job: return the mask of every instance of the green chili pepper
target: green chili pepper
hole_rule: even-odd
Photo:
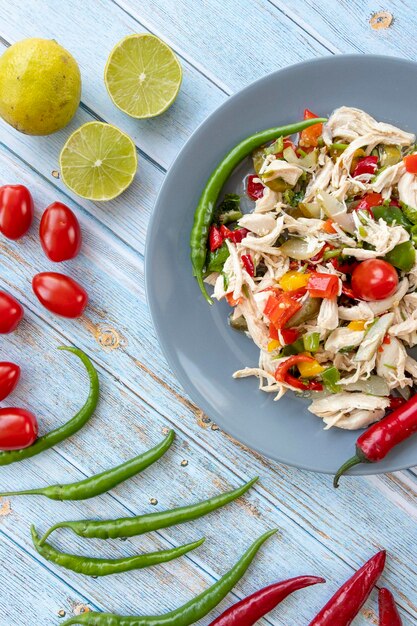
[[[332,366],[322,372],[321,376],[324,383],[327,389],[333,393],[340,393],[340,386],[338,383],[340,380],[340,372],[336,367]]]
[[[219,248],[212,252],[209,252],[208,256],[207,265],[207,273],[216,272],[221,273],[225,262],[230,255],[229,250],[225,241]]]
[[[191,505],[160,512],[147,514],[140,516],[100,521],[92,520],[66,521],[55,524],[45,534],[40,541],[40,546],[44,543],[51,533],[60,528],[69,528],[76,534],[82,537],[89,538],[109,539],[131,537],[194,520],[222,507],[238,498],[248,491],[259,478],[255,477],[249,482],[235,490],[218,495],[204,501]]]
[[[190,238],[191,258],[193,273],[197,280],[201,291],[208,303],[213,304],[207,292],[203,280],[203,271],[206,263],[208,235],[218,197],[223,186],[237,165],[255,149],[268,142],[280,136],[286,136],[297,133],[314,124],[325,122],[326,118],[316,118],[286,126],[269,129],[255,134],[243,140],[223,158],[212,173],[203,190],[196,209]]]
[[[333,250],[326,250],[323,255],[323,259],[324,261],[341,256],[342,252],[342,250],[335,249]]]
[[[52,447],[70,437],[82,428],[88,421],[95,411],[99,397],[99,382],[97,373],[92,363],[85,353],[76,348],[62,346],[57,349],[73,352],[83,363],[87,371],[90,381],[90,388],[89,395],[86,402],[79,412],[70,420],[65,424],[37,439],[35,443],[29,447],[23,449],[0,452],[0,466],[6,465],[26,459],[30,458]]]
[[[392,264],[395,267],[402,271],[409,272],[415,264],[416,256],[416,251],[411,241],[406,241],[396,246],[390,251],[385,255],[385,260]]]
[[[114,487],[142,471],[162,457],[171,446],[175,437],[175,433],[171,430],[165,439],[152,449],[112,469],[75,483],[54,485],[42,488],[20,491],[0,493],[0,497],[6,497],[20,495],[42,495],[54,500],[80,500],[89,499],[109,491]]]
[[[278,531],[275,529],[267,532],[257,539],[241,558],[226,574],[210,587],[181,607],[164,615],[154,616],[143,616],[129,617],[106,613],[88,612],[65,621],[63,626],[70,626],[76,624],[86,624],[90,626],[190,626],[204,617],[220,603],[244,575],[257,553],[266,540]]]
[[[400,208],[396,206],[391,206],[382,205],[378,206],[372,207],[372,211],[375,219],[378,220],[381,218],[389,225],[392,225],[394,222],[398,225],[404,226],[404,228],[408,229],[411,227],[411,223],[405,216],[403,212]]]
[[[320,344],[320,333],[316,332],[312,332],[314,333],[307,334],[303,336],[303,340],[304,350],[310,352],[316,352],[319,350]]]
[[[83,556],[60,552],[48,543],[40,544],[39,537],[33,524],[31,530],[33,544],[38,553],[45,559],[62,567],[84,575],[98,577],[140,569],[146,568],[173,560],[184,555],[200,546],[204,543],[205,537],[198,541],[171,549],[139,555],[117,559],[90,558]]]

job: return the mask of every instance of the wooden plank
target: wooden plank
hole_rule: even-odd
[[[343,578],[346,566],[339,562],[338,554],[352,567],[359,565],[380,542],[395,547],[395,555],[400,563],[389,574],[394,588],[401,588],[409,599],[404,602],[412,616],[417,615],[412,600],[414,571],[409,571],[408,559],[413,550],[414,523],[396,504],[384,499],[385,518],[381,521],[377,516],[369,523],[369,511],[380,509],[379,479],[372,485],[369,480],[346,481],[344,490],[329,493],[329,479],[281,467],[233,444],[228,438],[200,420],[198,410],[183,401],[176,390],[176,384],[156,346],[144,300],[142,266],[140,258],[136,267],[129,264],[130,252],[121,244],[114,245],[106,229],[99,228],[92,218],[86,217],[85,228],[96,237],[94,247],[105,251],[109,261],[104,256],[88,252],[71,265],[71,274],[84,278],[91,286],[93,309],[82,330],[72,321],[53,319],[50,315],[39,310],[28,288],[30,277],[39,264],[39,247],[34,234],[22,244],[9,244],[1,249],[1,282],[8,284],[13,275],[12,289],[17,289],[22,301],[31,307],[29,318],[30,326],[11,338],[16,342],[12,358],[30,339],[34,350],[42,346],[42,354],[50,354],[51,368],[59,366],[58,356],[53,355],[52,350],[59,337],[52,340],[39,334],[32,310],[53,326],[59,334],[74,340],[85,349],[108,371],[117,379],[122,374],[124,392],[132,403],[137,405],[144,433],[152,432],[152,427],[163,415],[161,427],[172,421],[185,434],[196,466],[207,463],[218,476],[226,472],[228,480],[245,479],[258,472],[262,475],[262,484],[255,492],[261,503],[264,523],[269,516],[283,528],[297,528],[282,553],[282,561],[287,550],[292,554],[291,566],[295,564],[294,543],[301,541],[302,554],[308,551],[315,564],[319,562],[322,566],[310,571],[321,571],[323,564],[331,563],[335,583]],[[110,401],[109,413],[105,420],[80,433],[76,442],[64,445],[65,455],[86,472],[97,471],[97,459],[94,455],[98,429],[103,448],[100,452],[100,468],[113,465],[120,457],[115,458],[114,433],[106,431],[105,423],[114,423],[114,414],[123,395],[121,390],[116,398]],[[109,352],[96,343],[96,323],[113,326],[113,313],[116,301],[118,314],[117,331],[127,339],[127,344]],[[21,164],[15,165],[4,150],[0,168],[0,178],[10,174],[24,183],[30,184],[31,171]],[[134,453],[134,433],[123,433],[119,430],[117,443],[123,446],[123,454]],[[42,192],[46,202],[50,201],[53,193],[59,199],[59,194],[47,185],[34,185],[35,199]],[[73,398],[73,391],[59,389],[59,395],[66,399],[66,407]],[[135,427],[134,415],[130,411],[121,426]],[[166,484],[161,491],[168,499],[163,503],[170,507],[170,486]],[[124,267],[125,281],[120,275],[113,276],[110,268]],[[325,507],[316,501],[315,493],[326,493]],[[243,527],[239,518],[239,528],[232,526],[231,546],[235,543],[234,534]],[[205,479],[200,478],[191,490],[195,495]],[[30,364],[42,361],[40,353],[28,359]],[[49,415],[49,409],[40,404],[40,414]],[[182,485],[184,499],[190,490],[188,485]],[[402,527],[401,539],[394,533],[397,527]],[[132,270],[138,286],[132,293],[133,277]],[[21,402],[28,396],[23,386]],[[135,503],[134,492],[127,501]],[[351,522],[358,517],[359,528]],[[249,536],[246,528],[241,538]],[[314,538],[314,548],[307,549]],[[340,564],[335,568],[334,559]]]
[[[311,0],[299,0],[295,3],[287,0],[270,0],[274,5],[306,33],[313,37],[333,53],[369,53],[398,56],[415,60],[413,49],[415,30],[414,14],[415,4],[411,0],[380,2],[363,1],[355,0],[347,3],[328,0],[318,3]]]

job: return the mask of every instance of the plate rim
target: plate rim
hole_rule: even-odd
[[[161,198],[170,181],[171,173],[175,165],[181,158],[184,152],[188,149],[188,145],[206,124],[223,110],[227,110],[242,93],[248,92],[277,75],[282,75],[295,69],[301,69],[310,65],[331,63],[343,60],[362,60],[366,58],[382,62],[386,62],[413,67],[417,72],[417,61],[389,55],[353,53],[355,54],[329,54],[299,62],[271,72],[253,81],[229,96],[197,125],[185,142],[167,169],[161,186],[156,197],[149,220],[146,235],[144,257],[145,295],[160,348],[172,373],[191,400],[210,417],[212,408],[203,395],[196,389],[189,390],[189,378],[177,360],[175,355],[165,342],[160,341],[162,333],[157,313],[157,305],[153,295],[152,280],[149,258]],[[250,450],[260,454],[268,460],[301,470],[324,475],[333,475],[334,471],[326,470],[320,470],[303,463],[292,463],[278,456],[274,457],[263,450],[261,446],[255,446],[244,437],[235,435],[227,428],[220,426],[223,431]],[[377,462],[355,466],[346,477],[380,475],[392,472],[407,470],[415,466],[407,463],[395,465],[390,469],[382,469]],[[198,402],[194,399],[194,395],[199,396]],[[361,429],[358,433],[365,432]]]

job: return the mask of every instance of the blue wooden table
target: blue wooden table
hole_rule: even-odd
[[[82,105],[67,129],[47,138],[27,137],[0,123],[0,183],[24,183],[34,194],[37,224],[43,209],[56,199],[68,203],[78,214],[86,241],[81,255],[63,268],[90,288],[91,304],[80,321],[55,318],[39,306],[30,288],[31,277],[39,271],[57,269],[43,257],[35,228],[18,244],[0,240],[0,287],[16,295],[26,309],[26,318],[14,335],[0,337],[0,360],[14,360],[22,365],[24,379],[10,400],[14,405],[29,406],[38,414],[43,432],[66,420],[85,401],[86,379],[76,358],[55,351],[59,344],[76,344],[90,355],[98,369],[103,388],[101,404],[93,420],[77,436],[37,458],[0,470],[0,488],[24,488],[76,480],[110,467],[154,445],[171,426],[177,431],[177,441],[163,461],[105,496],[81,503],[57,503],[41,498],[0,499],[0,626],[54,626],[63,618],[87,610],[107,610],[129,614],[161,613],[175,608],[217,580],[260,533],[276,525],[281,532],[262,552],[248,575],[220,608],[273,580],[306,573],[322,574],[329,584],[298,593],[261,623],[285,626],[304,626],[339,584],[380,547],[388,548],[389,560],[382,582],[395,591],[405,625],[417,625],[417,476],[414,470],[364,479],[346,479],[338,492],[333,491],[328,477],[303,472],[268,461],[229,438],[185,396],[161,354],[146,303],[143,272],[146,229],[158,189],[170,164],[195,127],[231,94],[269,71],[317,56],[344,53],[384,53],[415,59],[416,14],[414,0],[323,0],[73,0],[0,0],[0,51],[21,38],[36,36],[54,38],[73,53],[80,65],[83,79]],[[84,542],[64,531],[55,536],[56,546],[69,551],[109,557],[176,546],[206,534],[206,545],[184,558],[152,569],[96,580],[59,569],[39,558],[32,547],[28,524],[35,523],[40,532],[57,520],[84,517],[117,517],[164,509],[191,502],[238,485],[258,473],[262,479],[246,498],[200,521],[123,542]],[[126,34],[147,31],[157,34],[175,49],[184,69],[183,87],[175,104],[163,117],[145,121],[132,120],[113,106],[105,90],[102,73],[111,47]],[[58,153],[69,134],[84,122],[100,119],[115,124],[133,137],[139,154],[139,173],[132,187],[115,202],[95,204],[73,196],[59,180]],[[377,624],[375,593],[354,624]]]

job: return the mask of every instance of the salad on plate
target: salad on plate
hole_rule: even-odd
[[[261,391],[273,393],[278,401],[288,390],[311,398],[309,411],[323,420],[326,428],[360,429],[381,419],[389,409],[396,408],[408,399],[417,378],[417,362],[407,352],[417,341],[417,149],[414,135],[390,124],[379,122],[362,110],[343,106],[334,111],[327,122],[314,124],[303,130],[297,138],[282,136],[252,152],[254,171],[245,178],[245,192],[253,202],[251,213],[241,213],[241,198],[235,194],[227,194],[212,215],[208,236],[208,252],[205,264],[205,282],[213,287],[213,297],[218,300],[226,299],[232,309],[229,320],[232,327],[245,332],[259,348],[259,361],[233,373],[234,378],[257,377]],[[305,118],[316,118],[312,112],[306,111]]]

